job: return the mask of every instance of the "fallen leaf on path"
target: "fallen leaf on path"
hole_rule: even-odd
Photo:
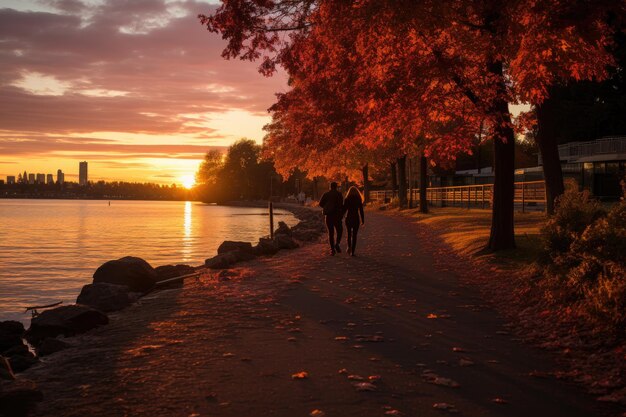
[[[353,384],[357,391],[376,391],[377,387],[373,384],[368,382],[359,382]]]
[[[236,356],[232,353],[228,352],[229,353],[224,353],[222,356],[225,358]]]
[[[314,409],[309,415],[312,417],[322,417],[326,415],[324,411],[318,409]]]
[[[393,415],[398,416],[403,414],[398,410],[396,409],[390,409],[392,410],[388,410],[383,414],[388,415]]]
[[[374,342],[372,343],[379,342],[383,342],[384,340],[385,339],[381,336],[377,335],[357,335],[356,337],[355,335],[355,340],[360,343],[367,342]]]
[[[440,410],[445,410],[447,411],[456,410],[456,408],[454,405],[443,402],[441,403],[437,403],[433,404],[433,408]]]
[[[476,363],[470,360],[465,358],[461,358],[459,361],[459,365],[463,367],[472,366]]]
[[[508,401],[502,398],[497,397],[490,400],[494,403],[501,404],[507,404],[508,402]]]
[[[438,315],[433,313],[431,313],[427,315],[426,318],[431,319],[437,319],[438,317]]]
[[[369,377],[368,375],[368,380],[373,383],[381,380],[383,378],[379,375],[370,375]]]
[[[333,339],[336,341],[347,341],[348,339],[348,337],[344,336],[338,336]]]
[[[466,352],[466,349],[465,349],[461,347],[453,347],[452,350],[454,352],[460,352],[458,353]]]
[[[348,378],[350,380],[363,381],[365,378],[359,375],[348,375],[347,379]]]
[[[347,372],[348,372],[346,368],[343,368],[339,370],[338,373],[341,374],[347,374]]]
[[[302,371],[291,375],[292,379],[307,379],[309,376],[307,372],[306,371]]]
[[[429,382],[436,385],[444,386],[454,388],[459,388],[460,384],[455,381],[451,379],[438,376],[433,379],[428,381]]]

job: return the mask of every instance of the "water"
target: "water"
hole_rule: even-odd
[[[223,240],[257,241],[259,237],[268,234],[269,224],[267,209],[215,206],[192,202],[112,201],[109,207],[108,201],[70,200],[22,200],[0,199],[0,320],[12,319],[26,322],[29,317],[24,311],[24,306],[43,305],[60,301],[73,303],[84,284],[91,283],[93,272],[104,262],[126,256],[137,256],[146,260],[153,266],[181,263],[196,265],[202,264],[206,258],[214,256],[219,245]],[[290,212],[275,210],[276,223],[281,219],[291,226],[298,222]]]

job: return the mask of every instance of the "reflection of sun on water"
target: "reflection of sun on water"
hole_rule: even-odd
[[[186,201],[184,208],[184,234],[182,248],[183,261],[186,262],[191,259],[192,249],[192,237],[191,233],[192,229],[192,204],[190,201]]]
[[[179,178],[183,186],[188,189],[192,188],[195,184],[195,179],[193,175],[185,175]]]

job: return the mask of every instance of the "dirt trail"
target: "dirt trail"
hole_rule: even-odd
[[[212,272],[186,283],[184,288],[154,294],[112,318],[112,324],[70,341],[80,346],[58,353],[23,374],[37,381],[46,396],[34,414],[41,416],[236,416],[383,416],[387,415],[440,416],[455,412],[461,416],[580,417],[602,416],[612,412],[575,387],[546,376],[554,367],[545,354],[519,343],[474,289],[462,285],[456,276],[441,265],[435,266],[431,255],[419,249],[429,242],[404,220],[368,212],[366,226],[362,229],[356,257],[327,255],[325,244],[316,244],[236,267],[236,277],[220,283]],[[293,379],[299,372],[306,372],[306,378]]]

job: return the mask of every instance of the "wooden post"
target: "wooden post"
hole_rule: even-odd
[[[485,185],[482,185],[482,209],[486,208],[485,207]]]
[[[468,201],[468,207],[467,205],[468,210],[470,209],[471,205],[471,187],[470,187],[467,189],[468,193],[467,197]]]
[[[525,211],[525,183],[523,182],[521,183],[522,189],[522,213],[526,212]]]
[[[456,195],[456,191],[454,187],[452,189],[452,207],[456,206],[455,205]]]
[[[274,227],[273,208],[273,204],[271,200],[269,203],[269,211],[270,231],[270,237],[273,241],[274,237]]]

